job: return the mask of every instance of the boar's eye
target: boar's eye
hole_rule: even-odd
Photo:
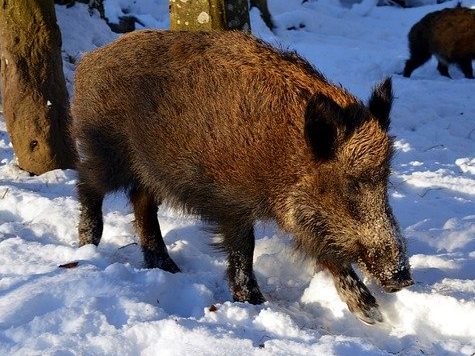
[[[349,184],[348,183],[349,190],[350,192],[354,192],[358,193],[361,189],[363,187],[363,183],[360,181],[355,180],[351,180]]]
[[[357,179],[353,178],[355,179],[350,179],[347,186],[348,188],[348,192],[351,194],[358,194],[370,183],[366,180],[362,179]]]
[[[345,198],[347,209],[349,213],[354,219],[359,220],[360,218],[360,207],[359,200],[365,184],[360,181],[352,180],[348,182],[347,188],[345,194]]]

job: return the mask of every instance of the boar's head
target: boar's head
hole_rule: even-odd
[[[344,106],[338,104],[326,94],[317,93],[309,100],[305,116],[305,134],[306,142],[312,154],[308,168],[290,194],[287,220],[292,227],[298,247],[324,264],[349,264],[356,263],[363,271],[374,279],[389,293],[413,284],[406,252],[406,244],[388,202],[387,188],[392,150],[392,140],[388,133],[390,121],[389,116],[393,98],[391,80],[388,79],[375,88],[367,106],[356,101]]]

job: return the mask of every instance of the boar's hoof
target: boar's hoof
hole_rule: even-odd
[[[383,318],[376,300],[366,287],[362,284],[361,288],[357,288],[355,293],[348,295],[346,301],[348,307],[351,312],[359,319],[365,323],[371,325],[377,322],[382,322]]]
[[[350,307],[350,311],[359,319],[363,322],[369,325],[373,325],[377,322],[383,322],[383,317],[379,309],[377,304],[373,305],[366,305],[355,308],[357,309],[351,308]]]
[[[239,289],[235,288],[233,292],[233,300],[239,302],[248,302],[251,304],[256,305],[264,303],[266,301],[259,289],[253,289],[250,291],[246,289]]]
[[[177,273],[181,272],[181,271],[171,258],[169,258],[165,260],[160,262],[157,267],[168,272],[173,273]]]
[[[144,262],[145,268],[151,269],[154,268],[158,268],[171,273],[177,273],[182,271],[179,268],[175,263],[170,257],[167,257],[162,259],[154,257],[150,258],[150,256],[145,256],[145,260]]]

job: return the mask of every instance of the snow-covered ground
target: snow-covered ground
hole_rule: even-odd
[[[253,30],[256,35],[278,46],[297,50],[333,81],[340,83],[361,98],[368,98],[373,84],[387,76],[393,76],[396,97],[392,113],[392,133],[397,139],[390,193],[394,211],[408,240],[410,259],[416,282],[411,288],[389,295],[369,284],[381,305],[386,321],[375,326],[364,325],[351,314],[340,300],[328,275],[299,260],[292,250],[290,237],[278,232],[273,224],[258,224],[255,260],[257,277],[268,302],[259,306],[232,302],[225,278],[225,257],[210,247],[210,241],[199,220],[162,207],[159,217],[170,253],[184,273],[174,274],[141,268],[142,258],[131,223],[133,216],[124,196],[119,194],[108,198],[104,204],[105,227],[101,246],[77,247],[78,205],[74,187],[75,171],[53,171],[38,177],[31,177],[16,167],[4,122],[0,123],[0,355],[251,355],[355,354],[394,355],[474,355],[475,349],[475,81],[465,80],[457,68],[451,68],[452,80],[439,76],[434,60],[416,71],[409,80],[400,76],[407,54],[406,35],[411,25],[427,13],[441,8],[454,6],[455,2],[409,9],[373,6],[374,0],[343,8],[334,0],[309,1],[302,5],[300,0],[268,0],[278,27],[274,35],[265,28],[256,10],[251,13]],[[74,62],[85,52],[116,38],[97,16],[89,17],[86,6],[78,4],[71,8],[57,7],[58,20],[63,34],[65,72],[71,89]],[[150,27],[167,28],[166,0],[114,1],[109,4],[130,5],[129,10]],[[78,261],[77,267],[60,269],[58,265]],[[473,6],[472,0],[463,4]]]

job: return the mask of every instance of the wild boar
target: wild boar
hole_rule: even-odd
[[[256,304],[264,302],[253,271],[254,225],[256,220],[275,220],[282,230],[293,234],[298,249],[332,273],[338,293],[357,317],[368,323],[383,320],[376,301],[354,271],[351,263],[355,263],[390,293],[412,284],[404,239],[388,203],[387,188],[393,140],[388,134],[392,101],[391,79],[387,79],[375,88],[367,106],[342,88],[327,81],[322,74],[295,53],[278,50],[242,32],[174,32],[145,30],[131,33],[106,46],[84,56],[76,71],[74,101],[72,105],[73,129],[80,157],[77,188],[81,208],[79,235],[81,245],[100,242],[103,225],[101,207],[105,193],[121,189],[128,192],[134,211],[146,267],[157,267],[173,273],[180,270],[168,254],[157,219],[157,206],[164,201],[172,206],[200,216],[214,227],[223,239],[220,245],[228,254],[227,275],[234,300]]]
[[[428,61],[434,54],[438,61],[437,69],[442,76],[450,77],[448,70],[448,65],[452,63],[456,63],[467,78],[473,79],[472,59],[475,59],[475,10],[461,7],[440,10],[430,13],[424,17],[412,27],[408,35],[410,57],[406,62],[403,75],[408,78],[414,70]]]

